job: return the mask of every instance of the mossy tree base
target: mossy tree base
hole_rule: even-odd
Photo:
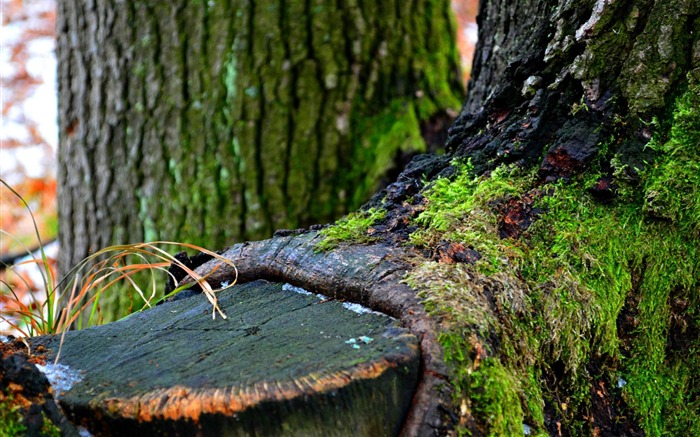
[[[397,180],[375,196],[363,212],[325,231],[329,260],[336,256],[341,267],[348,253],[373,252],[381,244],[392,244],[408,266],[382,293],[410,285],[406,300],[416,292],[430,314],[428,328],[444,349],[444,357],[453,393],[453,415],[442,416],[444,428],[481,435],[549,434],[592,435],[603,433],[635,435],[700,434],[697,373],[699,360],[698,282],[698,163],[700,84],[700,4],[685,1],[640,4],[561,2],[522,2],[492,2],[482,9],[481,36],[477,56],[496,56],[475,69],[470,100],[451,130],[450,156],[417,158]],[[346,271],[324,264],[329,273],[308,273],[296,259],[319,259],[313,248],[278,246],[271,258],[261,247],[276,247],[276,242],[254,243],[244,258],[231,254],[253,276],[270,274],[300,278],[312,289],[315,281],[343,283]],[[372,293],[375,304],[387,304],[399,316],[406,306]],[[436,403],[414,404],[414,418],[422,414]],[[375,242],[368,246],[345,246],[341,239]],[[359,279],[373,271],[369,268],[347,276]],[[363,295],[348,291],[344,297],[363,300]],[[280,262],[279,267],[259,267],[256,260],[265,264]],[[638,60],[653,46],[646,63]],[[503,29],[517,34],[505,39]]]
[[[698,242],[700,95],[700,4],[687,0],[660,2],[495,1],[483,2],[480,14],[480,37],[468,102],[450,131],[449,156],[416,158],[394,182],[375,196],[364,211],[319,235],[312,232],[234,246],[224,254],[239,266],[241,281],[263,278],[282,280],[313,290],[334,288],[337,297],[360,302],[398,317],[421,341],[423,360],[421,380],[405,429],[406,435],[459,432],[480,435],[551,434],[572,435],[608,433],[635,435],[700,434],[698,374],[700,370],[698,273],[700,266]],[[199,267],[199,274],[214,272],[216,281],[232,280],[234,273],[210,263]],[[368,245],[342,243],[343,238],[372,243]]]

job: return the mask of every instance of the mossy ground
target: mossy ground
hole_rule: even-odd
[[[480,252],[482,257],[472,265],[425,262],[408,275],[407,282],[419,291],[430,313],[440,321],[446,361],[452,369],[456,405],[462,415],[461,431],[476,430],[489,435],[516,435],[524,432],[545,435],[558,429],[574,435],[591,435],[604,429],[639,428],[647,435],[700,435],[700,385],[696,377],[700,371],[700,294],[697,287],[700,268],[700,116],[700,87],[694,81],[677,100],[672,114],[649,145],[658,156],[642,173],[638,185],[621,186],[616,201],[603,204],[588,196],[587,189],[598,176],[594,169],[567,182],[543,185],[533,174],[505,166],[477,179],[464,164],[455,178],[439,180],[426,192],[427,208],[415,221],[422,228],[412,234],[411,242],[420,247],[431,247],[442,240],[461,243]],[[504,219],[502,204],[534,199],[535,222],[516,239],[499,238],[498,226]],[[595,401],[616,405],[608,424],[596,412]]]

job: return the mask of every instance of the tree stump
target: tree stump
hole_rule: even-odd
[[[111,324],[67,333],[60,354],[60,362],[81,373],[82,380],[66,391],[58,394],[60,403],[70,418],[98,435],[123,435],[127,432],[152,435],[320,435],[396,435],[401,432],[419,378],[420,356],[418,339],[391,317],[375,312],[355,312],[341,302],[295,291],[294,287],[263,281],[253,281],[219,293],[219,304],[229,318],[212,317],[212,307],[203,295],[170,302]],[[49,360],[58,352],[60,336],[45,336],[31,339],[33,347],[42,345],[50,349]]]

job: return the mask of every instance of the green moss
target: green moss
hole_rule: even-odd
[[[228,58],[223,67],[224,75],[224,86],[226,90],[226,102],[233,102],[237,95],[236,80],[238,72],[237,71],[237,57],[236,57],[235,48],[228,54]],[[228,114],[229,108],[222,109]]]
[[[459,173],[454,180],[442,179],[435,182],[428,194],[428,208],[420,214],[416,221],[420,228],[410,236],[410,243],[419,246],[431,246],[442,240],[465,242],[483,255],[477,264],[481,271],[496,271],[505,260],[502,255],[503,244],[498,237],[496,211],[488,204],[491,199],[502,199],[520,195],[531,178],[530,174],[522,174],[520,169],[513,167],[499,167],[487,178],[475,178],[470,164],[456,164]]]
[[[523,433],[523,414],[520,404],[519,394],[520,390],[518,378],[508,369],[501,364],[500,359],[488,358],[475,369],[471,376],[470,385],[470,396],[474,414],[488,419],[489,425],[489,436],[519,435]]]
[[[347,185],[356,184],[353,194],[352,205],[359,205],[375,192],[382,177],[396,165],[396,157],[402,153],[417,153],[426,151],[426,145],[421,134],[419,120],[414,109],[414,105],[408,100],[398,99],[393,101],[379,113],[368,117],[364,115],[353,122],[353,130],[357,136],[354,141],[352,163],[353,171],[347,173]]]
[[[62,433],[59,427],[46,417],[46,416],[42,411],[42,415],[43,421],[41,431],[41,435],[47,437],[61,437]]]
[[[23,417],[20,411],[20,407],[13,402],[13,396],[6,391],[6,392],[0,401],[0,435],[5,436],[20,436],[26,434],[26,428],[23,422]]]
[[[448,4],[437,2],[419,2],[413,6],[417,8],[413,13],[415,26],[422,25],[425,29],[423,37],[426,44],[414,44],[414,51],[409,55],[412,62],[412,69],[420,74],[420,90],[424,93],[416,102],[416,112],[420,120],[426,120],[443,110],[450,108],[456,111],[462,106],[463,96],[455,91],[462,89],[459,71],[455,66],[459,65],[459,54],[456,46],[452,40],[452,35],[456,34],[456,19]]]
[[[693,82],[688,91],[677,100],[672,122],[669,139],[665,141],[654,138],[648,146],[660,154],[660,156],[649,171],[646,188],[645,211],[655,217],[671,220],[685,232],[697,233],[700,229],[700,146],[700,117],[697,112],[700,107],[700,84]]]
[[[337,221],[335,224],[320,231],[319,234],[325,238],[315,245],[315,251],[325,251],[334,249],[338,244],[343,242],[366,243],[373,241],[372,231],[371,226],[377,221],[382,219],[385,215],[387,211],[373,208],[372,209],[352,213]]]
[[[645,244],[654,255],[640,260],[645,269],[644,280],[640,286],[639,325],[635,333],[637,338],[629,358],[628,368],[631,381],[628,385],[628,401],[638,413],[646,431],[651,435],[680,434],[697,435],[700,431],[700,421],[697,417],[700,393],[700,386],[695,377],[700,370],[700,340],[696,337],[699,326],[700,297],[697,292],[700,266],[700,249],[696,240],[700,226],[700,156],[698,149],[700,142],[700,85],[697,78],[690,77],[690,87],[677,99],[668,140],[662,143],[657,137],[651,143],[661,154],[645,176],[643,211],[655,218],[670,219],[670,223],[657,220],[648,226],[658,237],[649,239]],[[695,338],[683,339],[683,335]]]
[[[482,257],[475,265],[426,262],[409,273],[406,281],[419,291],[429,312],[439,320],[445,330],[440,337],[452,374],[457,409],[476,418],[476,427],[492,434],[514,434],[518,420],[532,428],[533,433],[544,433],[544,407],[547,403],[560,419],[562,427],[577,435],[593,434],[590,418],[595,384],[605,384],[611,397],[619,391],[631,410],[627,413],[649,435],[699,435],[700,383],[695,376],[700,373],[700,295],[697,291],[700,268],[700,243],[697,238],[700,216],[700,158],[697,146],[700,142],[699,88],[692,80],[688,90],[677,99],[666,138],[658,134],[652,144],[658,154],[655,164],[641,173],[641,184],[615,203],[602,205],[585,194],[592,175],[584,174],[570,182],[541,186],[531,175],[504,167],[486,176],[474,177],[468,166],[458,165],[459,173],[451,180],[439,180],[426,192],[427,208],[414,221],[421,228],[410,237],[414,245],[430,248],[442,240],[461,243],[480,252]],[[498,238],[499,213],[507,201],[534,198],[534,207],[542,211],[531,227],[517,240]],[[624,388],[618,389],[618,378],[625,380]]]

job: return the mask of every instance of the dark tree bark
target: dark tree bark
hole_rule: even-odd
[[[641,168],[640,149],[649,140],[649,129],[644,125],[665,112],[675,90],[687,80],[686,73],[698,67],[697,5],[691,1],[665,2],[565,2],[561,1],[517,2],[493,1],[481,3],[479,18],[480,34],[467,100],[460,116],[451,129],[449,145],[458,155],[469,155],[478,168],[492,167],[498,163],[524,161],[528,164],[539,163],[544,175],[566,176],[590,163],[602,139],[611,134],[620,135],[625,146],[620,159]],[[548,157],[537,163],[544,151]],[[564,167],[553,161],[568,161]],[[610,150],[610,156],[620,150]]]
[[[697,271],[700,194],[700,114],[700,4],[694,1],[494,1],[482,1],[479,16],[480,35],[467,101],[450,131],[447,156],[416,158],[395,181],[365,205],[385,210],[384,218],[362,228],[365,238],[381,241],[367,247],[343,244],[325,256],[314,252],[316,236],[281,237],[231,248],[225,255],[240,265],[240,280],[268,277],[315,289],[334,288],[337,298],[360,301],[400,317],[423,341],[423,378],[404,434],[409,435],[439,435],[468,430],[474,435],[656,435],[700,432],[697,416],[700,386],[694,376],[699,370],[700,331]],[[474,179],[466,176],[460,161],[470,160]],[[216,280],[230,280],[224,268],[216,271]],[[366,270],[351,261],[367,255]],[[425,302],[427,314],[412,296],[417,292]],[[199,273],[211,272],[216,262],[200,267]],[[447,210],[447,222],[435,223],[442,211]],[[348,229],[350,221],[334,225],[337,230]],[[385,262],[394,266],[383,276]],[[343,234],[323,231],[328,238]]]
[[[59,266],[64,272],[92,252],[111,244],[160,240],[182,241],[212,247],[247,239],[269,237],[274,230],[328,222],[365,202],[391,170],[409,155],[427,150],[420,131],[431,132],[459,107],[462,96],[448,0],[368,3],[324,1],[284,1],[121,2],[102,1],[58,3],[58,41],[60,110],[59,205],[61,252]]]

